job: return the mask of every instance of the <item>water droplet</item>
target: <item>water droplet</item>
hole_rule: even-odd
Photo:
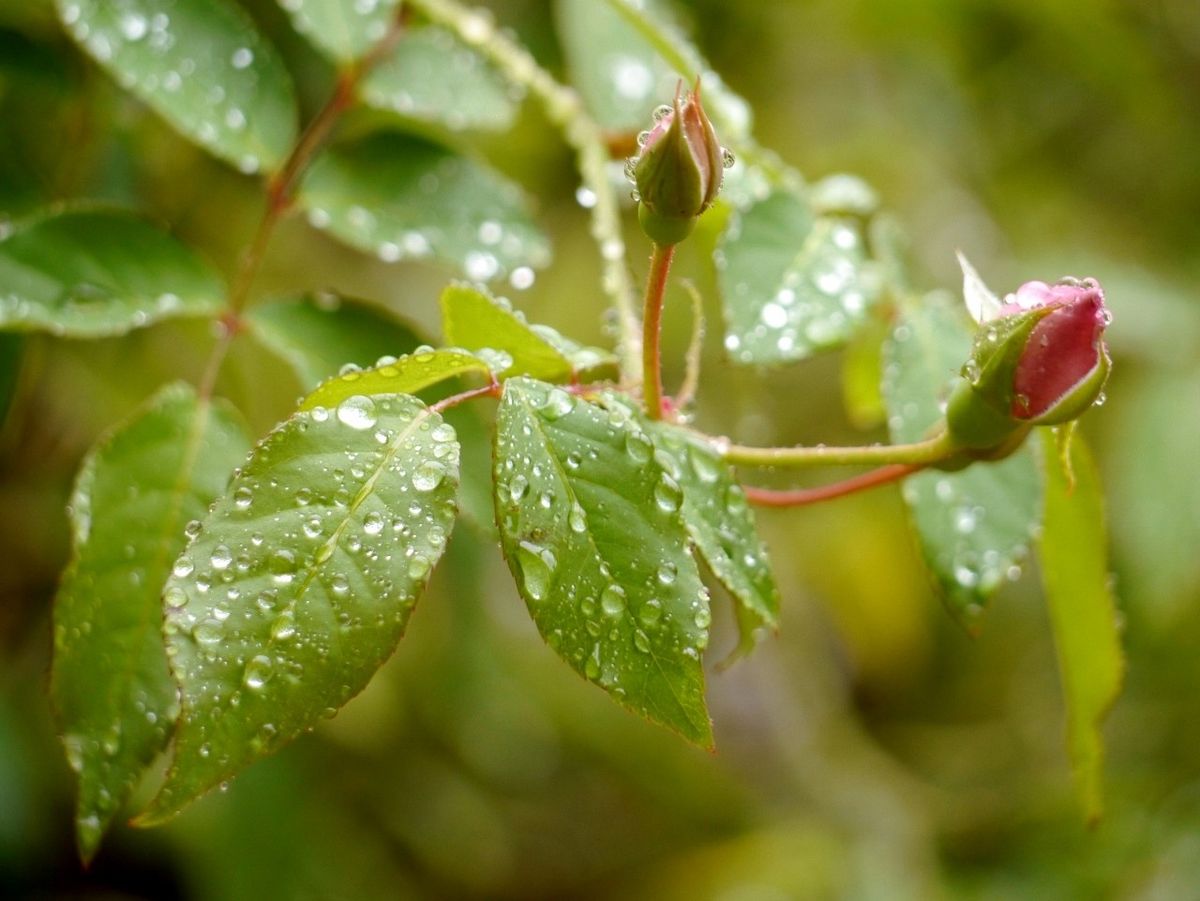
[[[285,611],[272,622],[270,633],[272,639],[278,641],[286,641],[294,636],[296,632],[296,624],[293,614],[289,611]]]
[[[228,546],[221,544],[213,548],[211,555],[211,564],[215,570],[222,571],[226,569],[231,565],[233,558],[232,553]]]
[[[653,449],[650,440],[640,432],[631,431],[627,435],[625,441],[625,449],[633,461],[641,466],[649,461]]]
[[[599,678],[601,672],[600,655],[600,647],[598,643],[593,648],[592,652],[588,657],[585,663],[585,674],[588,679],[595,680]]]
[[[666,561],[657,569],[656,576],[659,583],[665,586],[673,584],[676,580],[677,576],[677,566],[672,562]]]
[[[253,499],[253,492],[248,486],[241,486],[234,491],[233,496],[235,507],[240,510],[245,510],[251,506]]]
[[[586,513],[578,503],[574,503],[568,515],[568,524],[571,531],[577,534],[581,534],[586,531],[587,525],[587,520]]]
[[[540,601],[546,596],[551,584],[553,572],[557,562],[552,552],[532,542],[522,541],[518,547],[518,561],[522,572],[524,586],[530,598],[535,601]]]
[[[657,599],[651,598],[642,605],[638,612],[638,618],[644,627],[652,630],[658,627],[663,612],[661,604]]]
[[[214,645],[219,642],[221,638],[222,628],[220,622],[212,618],[206,618],[195,625],[192,631],[193,636],[197,642],[203,645],[210,646]]]
[[[363,529],[365,533],[372,536],[379,535],[383,530],[385,523],[383,515],[377,511],[373,511],[364,518],[363,525]]]
[[[635,631],[633,640],[635,648],[642,653],[648,653],[651,648],[651,644],[649,638],[646,633],[639,629]]]
[[[374,401],[363,395],[352,395],[341,402],[338,407],[336,413],[338,419],[341,423],[357,430],[363,430],[373,427],[377,421],[377,413]]]
[[[186,556],[181,556],[175,563],[172,571],[175,577],[180,578],[185,578],[191,575],[194,570],[194,566],[190,558]]]
[[[727,148],[722,148],[722,162],[723,168],[728,169],[732,168],[736,163],[736,158],[732,151]]]
[[[274,581],[278,584],[288,584],[293,580],[296,563],[294,554],[286,549],[278,549],[270,556],[269,566]]]
[[[571,412],[575,403],[571,395],[559,388],[555,387],[548,392],[544,401],[539,407],[539,412],[543,418],[552,421],[559,419]]]
[[[247,687],[253,690],[260,690],[271,677],[274,671],[273,661],[265,655],[255,655],[247,664],[244,676],[244,682]]]
[[[338,598],[343,598],[349,595],[350,589],[348,579],[344,576],[340,574],[333,576],[330,582],[330,590],[333,595]]]
[[[622,616],[626,607],[626,593],[620,585],[610,584],[602,592],[600,598],[600,605],[603,612],[610,617],[618,618]]]
[[[673,513],[678,510],[682,499],[682,493],[678,485],[668,476],[664,474],[656,486],[654,492],[656,505],[665,513]]]
[[[431,570],[431,562],[427,557],[421,554],[415,554],[409,561],[407,570],[409,578],[415,581],[423,580]]]
[[[412,485],[419,491],[426,492],[435,490],[442,482],[446,474],[446,467],[438,461],[431,460],[420,463],[412,475]]]
[[[244,69],[248,67],[252,64],[254,57],[253,51],[246,47],[242,47],[235,50],[231,57],[231,63],[235,69]]]

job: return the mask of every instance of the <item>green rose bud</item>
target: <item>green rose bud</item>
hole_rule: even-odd
[[[692,92],[681,98],[682,84],[677,91],[672,106],[659,108],[655,115],[656,123],[652,130],[639,135],[640,150],[627,169],[637,187],[636,196],[639,202],[639,220],[646,234],[656,243],[664,245],[676,244],[690,233],[697,217],[710,207],[720,190],[724,169],[733,159],[721,148],[712,125],[701,104],[699,81]]]

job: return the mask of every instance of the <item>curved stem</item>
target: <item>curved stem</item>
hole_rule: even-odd
[[[646,416],[654,421],[662,418],[662,382],[660,342],[661,334],[661,319],[666,285],[676,245],[663,245],[654,243],[644,298],[642,355],[643,369],[643,393]]]
[[[477,388],[466,390],[462,392],[442,399],[428,407],[431,411],[439,413],[457,406],[461,404],[480,397],[499,397],[501,390],[500,382],[493,381],[487,385]]]
[[[914,466],[926,466],[945,460],[960,450],[945,432],[925,441],[906,444],[841,447],[800,447],[766,448],[731,445],[720,448],[723,458],[730,464],[792,468],[835,465],[899,464]]]
[[[751,487],[744,488],[748,501],[759,506],[780,507],[803,506],[837,498],[900,480],[925,468],[921,465],[891,464],[854,477],[828,485],[806,489],[777,490]]]
[[[616,311],[619,334],[618,351],[621,362],[622,381],[632,381],[638,371],[640,355],[640,329],[636,312],[636,289],[628,272],[617,194],[608,177],[609,150],[605,133],[587,113],[577,92],[555,80],[528,51],[492,24],[487,11],[471,9],[453,0],[410,0],[410,4],[434,22],[450,29],[463,41],[474,48],[515,84],[522,86],[540,101],[549,119],[559,127],[567,144],[575,150],[582,186],[588,193],[591,216],[591,233],[599,248],[603,263],[603,289],[610,298]]]

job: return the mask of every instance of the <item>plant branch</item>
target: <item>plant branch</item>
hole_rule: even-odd
[[[923,465],[890,464],[848,479],[820,487],[803,489],[777,490],[745,486],[744,490],[748,500],[755,505],[774,507],[792,507],[808,505],[841,497],[897,481],[923,469]]]
[[[493,25],[487,11],[472,9],[453,0],[410,0],[411,5],[433,21],[450,29],[462,40],[480,53],[509,79],[538,98],[550,120],[560,128],[565,140],[575,151],[583,189],[588,193],[591,215],[591,233],[599,248],[603,263],[603,287],[616,309],[619,338],[618,347],[623,381],[632,381],[639,370],[640,348],[640,327],[636,312],[636,290],[627,269],[617,194],[608,177],[609,154],[606,134],[587,113],[577,92],[555,80],[528,51]]]
[[[643,395],[646,415],[653,420],[661,419],[662,415],[661,322],[665,291],[671,264],[675,250],[675,244],[663,245],[654,243],[644,298],[642,355],[643,371]]]
[[[913,466],[928,466],[945,460],[960,450],[944,432],[928,440],[909,444],[832,447],[823,446],[805,447],[762,448],[739,445],[728,445],[717,447],[726,462],[739,465],[790,468],[837,465],[899,464]]]
[[[494,380],[487,385],[477,388],[466,390],[462,392],[445,398],[429,406],[430,411],[439,413],[474,399],[482,397],[499,397],[501,390],[501,384]]]

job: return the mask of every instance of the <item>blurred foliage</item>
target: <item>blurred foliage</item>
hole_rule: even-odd
[[[813,179],[844,170],[864,176],[911,231],[922,286],[957,284],[953,250],[961,246],[995,287],[1070,273],[1100,278],[1117,318],[1109,334],[1116,360],[1108,405],[1084,422],[1108,487],[1117,593],[1126,623],[1127,687],[1108,725],[1108,814],[1094,832],[1081,826],[1071,792],[1053,646],[1033,573],[1001,591],[975,640],[944,615],[924,578],[893,489],[809,510],[761,517],[783,589],[782,631],[750,657],[709,680],[719,753],[710,756],[623,712],[567,672],[536,636],[491,541],[463,522],[397,656],[343,713],[160,831],[118,830],[86,875],[74,859],[70,823],[74,787],[51,726],[46,690],[51,600],[66,552],[65,500],[82,454],[100,432],[175,377],[197,379],[207,348],[206,326],[181,322],[89,343],[28,336],[0,353],[20,360],[0,444],[0,852],[0,895],[16,897],[375,898],[1191,898],[1200,882],[1200,654],[1200,350],[1200,310],[1190,286],[1200,274],[1200,9],[1193,0],[994,0],[816,0],[738,4],[701,0],[677,7],[716,69],[754,106],[760,139]],[[0,209],[7,218],[78,196],[129,203],[149,212],[229,274],[252,229],[261,197],[256,181],[202,156],[82,59],[57,27],[47,1],[0,0]],[[528,101],[510,132],[456,137],[530,190],[556,259],[516,301],[531,315],[589,343],[605,344],[598,259],[577,205],[571,156]],[[751,441],[863,440],[840,407],[837,354],[771,373],[729,367],[713,328],[706,346],[698,416],[703,427]],[[388,305],[431,332],[446,271],[432,264],[389,265],[334,243],[295,217],[276,236],[259,288],[279,297],[326,285]],[[237,346],[218,390],[238,403],[259,435],[287,411],[301,388],[282,363]],[[305,112],[322,101],[331,73],[268,0],[247,0],[296,77]],[[562,64],[543,0],[501,0],[493,8],[552,70]],[[667,308],[667,359],[681,360],[690,327],[687,297],[676,289]],[[716,295],[705,246],[682,247],[678,264],[710,300]],[[734,616],[722,610],[711,660],[736,643]],[[645,271],[631,231],[634,270]]]

